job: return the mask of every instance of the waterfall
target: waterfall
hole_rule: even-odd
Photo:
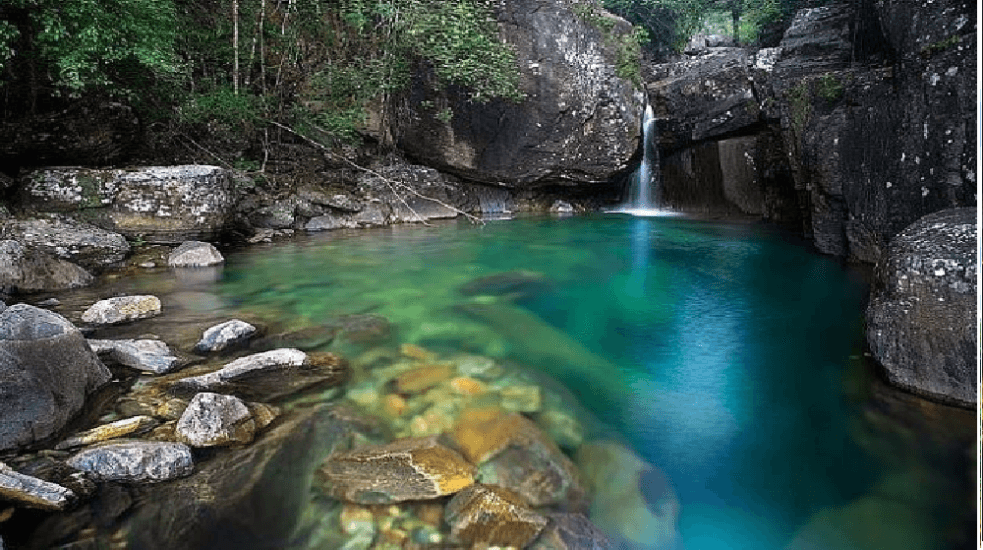
[[[630,175],[627,201],[614,212],[645,216],[662,215],[670,215],[674,213],[661,208],[660,169],[660,163],[658,149],[656,144],[657,128],[653,110],[650,104],[645,107],[642,125],[642,145],[643,157],[636,171]]]

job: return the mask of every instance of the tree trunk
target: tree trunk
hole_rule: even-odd
[[[234,52],[233,69],[233,86],[234,94],[238,96],[239,90],[239,0],[232,0],[233,16],[233,48]]]

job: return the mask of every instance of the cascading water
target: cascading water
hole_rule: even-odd
[[[647,105],[643,115],[642,130],[642,141],[643,157],[637,170],[630,176],[628,198],[627,202],[620,206],[615,212],[644,216],[672,215],[670,211],[661,208],[660,169],[660,164],[657,147],[654,142],[656,138],[657,131],[655,118],[651,105]]]

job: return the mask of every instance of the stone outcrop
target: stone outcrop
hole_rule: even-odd
[[[135,295],[133,296],[123,296],[110,298],[98,301],[83,312],[81,318],[84,323],[95,325],[114,325],[157,316],[161,313],[161,301],[154,295]]]
[[[210,243],[198,241],[186,241],[171,252],[168,257],[168,266],[181,268],[186,267],[207,267],[221,264],[224,262],[224,258],[218,250]]]
[[[88,270],[96,271],[121,263],[130,252],[130,245],[122,235],[101,229],[90,224],[77,221],[64,216],[51,216],[42,218],[5,220],[0,227],[0,237],[7,239],[14,239],[30,247],[44,251],[51,255],[79,265]]]
[[[203,165],[186,165],[122,169],[51,168],[28,173],[21,182],[22,199],[26,205],[42,211],[75,212],[103,228],[129,237],[155,243],[180,243],[187,240],[207,240],[218,237],[229,225],[236,199],[232,172],[218,167]]]
[[[25,506],[49,510],[63,510],[76,499],[76,495],[70,490],[59,485],[19,473],[0,461],[0,498]]]
[[[631,29],[628,23],[604,11],[596,2],[522,0],[500,4],[496,10],[501,38],[515,50],[520,72],[520,88],[527,98],[517,103],[498,100],[482,104],[472,100],[464,89],[436,87],[433,73],[422,72],[392,108],[396,114],[391,133],[398,147],[413,159],[470,181],[512,186],[599,184],[625,169],[637,149],[644,97],[632,83],[616,75],[618,62],[625,62],[622,44]],[[441,109],[450,109],[454,116],[447,122],[436,116]]]
[[[82,407],[88,395],[111,379],[110,373],[88,346],[82,334],[66,319],[55,313],[24,304],[16,304],[0,312],[0,380],[4,381],[0,388],[0,451],[31,444],[52,435],[62,428]]]
[[[490,485],[475,484],[463,490],[454,496],[447,505],[444,516],[454,535],[464,542],[474,547],[486,547],[491,546],[523,548],[537,537],[547,523],[547,519],[534,511],[516,494],[506,489]]]
[[[27,247],[15,240],[1,240],[0,245],[0,292],[12,294],[71,289],[90,285],[94,280],[93,276],[81,267],[61,259],[55,258],[42,251]]]
[[[363,504],[387,504],[409,500],[427,500],[455,493],[473,484],[475,472],[474,467],[456,452],[438,443],[436,437],[402,439],[385,445],[366,445],[345,453],[337,453],[328,458],[320,468],[318,474],[333,495],[345,501]]]
[[[67,459],[68,466],[88,472],[96,479],[106,481],[145,482],[160,482],[190,475],[194,470],[194,464],[190,448],[182,443],[142,441],[128,441],[116,443],[110,443],[84,450]]]
[[[904,230],[891,241],[885,259],[877,268],[878,281],[867,312],[867,336],[873,356],[885,369],[889,380],[898,386],[938,399],[967,407],[975,407],[977,403],[979,336],[977,329],[977,276],[978,272],[976,208],[960,208],[937,212],[922,218]]]

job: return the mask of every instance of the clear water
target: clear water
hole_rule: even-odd
[[[643,458],[666,473],[678,496],[681,546],[689,550],[755,549],[760,550],[945,549],[975,546],[975,413],[933,404],[883,385],[862,358],[862,315],[867,287],[860,277],[775,230],[760,225],[707,222],[683,218],[599,214],[593,216],[492,221],[481,227],[462,222],[324,233],[228,253],[225,268],[190,272],[161,270],[107,282],[101,287],[63,296],[62,312],[73,319],[97,294],[151,292],[163,298],[164,316],[119,328],[123,337],[153,332],[173,345],[189,347],[207,326],[237,315],[262,319],[278,328],[303,328],[343,314],[371,313],[387,317],[395,327],[394,341],[414,343],[436,351],[480,354],[555,378],[568,387],[597,420],[619,432]],[[480,292],[462,293],[461,287],[488,275],[521,271],[528,284],[503,282]]]
[[[398,339],[430,348],[478,353],[546,371],[569,387],[597,417],[621,431],[645,459],[661,468],[672,481],[681,503],[679,528],[685,549],[786,548],[954,548],[971,528],[972,414],[903,397],[871,380],[860,356],[865,283],[838,264],[786,239],[780,232],[755,225],[732,225],[683,219],[599,215],[559,219],[520,219],[473,226],[462,223],[320,235],[230,256],[218,289],[230,306],[305,323],[339,314],[369,312],[385,316],[398,327]],[[507,314],[469,314],[466,304],[483,304],[458,292],[461,286],[480,277],[516,269],[542,274],[549,283],[517,294],[506,306],[533,315],[608,362],[604,372],[584,372],[585,367],[556,365],[555,342],[535,341],[536,331],[525,331]]]

